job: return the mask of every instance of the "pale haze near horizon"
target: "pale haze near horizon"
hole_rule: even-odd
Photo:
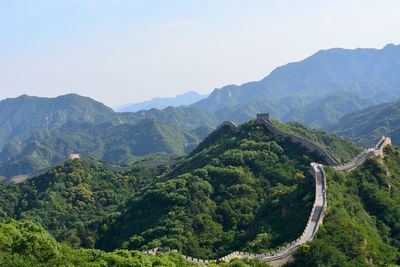
[[[18,96],[22,94],[52,97],[69,93],[75,93],[91,97],[110,106],[117,106],[158,97],[172,96],[193,90],[204,94],[228,84],[238,84],[263,78],[275,68],[290,62],[301,60],[321,49],[339,47],[351,49],[361,47],[381,48],[389,43],[400,44],[400,1],[344,0],[335,1],[315,0],[300,1],[236,0],[204,0],[200,1],[186,0],[108,0],[28,1],[0,1],[0,99]]]

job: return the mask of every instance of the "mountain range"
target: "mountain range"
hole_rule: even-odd
[[[269,112],[272,117],[285,121],[296,121],[310,127],[326,129],[351,138],[361,145],[371,144],[361,139],[368,140],[371,129],[377,139],[380,133],[392,134],[397,125],[391,125],[391,130],[373,130],[380,125],[372,123],[365,125],[364,138],[361,131],[363,127],[357,127],[357,131],[350,130],[358,124],[354,120],[358,115],[344,115],[362,110],[371,106],[395,99],[400,97],[400,45],[388,45],[381,49],[358,49],[352,50],[335,48],[321,51],[301,61],[278,67],[262,80],[248,83],[239,86],[231,85],[215,90],[207,97],[187,106],[169,107],[162,109],[153,108],[134,112],[115,112],[110,108],[89,98],[73,94],[52,98],[25,96],[0,101],[0,175],[12,176],[51,166],[63,159],[70,153],[80,153],[102,160],[128,163],[149,155],[174,156],[184,155],[196,147],[198,143],[222,122],[226,120],[234,120],[240,123],[250,120],[259,112]],[[200,97],[194,92],[175,98],[176,103],[184,99]],[[158,101],[165,103],[171,100],[166,99]],[[386,110],[383,115],[391,113]],[[379,119],[385,121],[380,114]]]
[[[182,155],[189,152],[213,129],[209,126],[200,126],[186,129],[175,123],[162,122],[155,117],[148,116],[143,118],[138,114],[117,113],[104,105],[91,99],[73,94],[52,98],[31,97],[25,95],[14,99],[7,99],[0,102],[0,175],[8,177],[23,174],[27,174],[32,171],[48,167],[64,159],[71,153],[79,153],[102,160],[128,163],[148,155]]]
[[[213,113],[219,121],[230,118],[242,122],[254,117],[255,113],[262,111],[269,111],[272,116],[285,121],[296,120],[309,126],[322,128],[330,123],[337,122],[344,114],[364,108],[370,105],[386,102],[400,97],[400,46],[391,44],[381,49],[358,49],[352,50],[335,48],[321,51],[301,61],[288,64],[277,68],[260,81],[246,83],[240,86],[230,85],[213,91],[210,96],[191,105]],[[318,116],[314,116],[317,107],[323,107]]]
[[[400,68],[400,45],[390,44],[381,49],[360,48],[356,49],[346,49],[336,48],[319,51],[313,55],[301,61],[288,64],[277,68],[260,81],[255,81],[239,85],[229,85],[215,90],[208,96],[188,106],[180,107],[169,107],[161,111],[153,109],[139,111],[141,117],[156,117],[163,121],[171,121],[175,119],[174,114],[183,113],[189,116],[195,112],[197,117],[207,117],[206,125],[215,126],[226,120],[234,120],[238,122],[244,122],[254,117],[257,113],[267,111],[274,117],[283,121],[297,121],[311,127],[324,129],[330,125],[338,122],[345,114],[363,109],[367,107],[400,98],[400,75],[398,75]],[[183,115],[178,123],[191,127]]]
[[[360,111],[350,113],[343,116],[338,123],[333,124],[326,128],[327,130],[348,138],[352,140],[356,143],[365,147],[372,144],[382,136],[391,136],[393,144],[400,145],[400,101],[395,101],[372,106]]]
[[[155,108],[156,109],[163,109],[170,106],[173,107],[186,106],[194,103],[208,96],[205,95],[201,95],[194,91],[190,91],[183,94],[172,97],[161,98],[157,97],[150,100],[137,103],[128,104],[123,106],[117,107],[114,109],[118,112],[136,112],[142,110],[147,110]]]

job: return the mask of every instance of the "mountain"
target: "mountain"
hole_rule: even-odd
[[[155,119],[168,124],[180,127],[191,130],[193,130],[199,127],[204,126],[214,128],[221,123],[213,114],[201,109],[193,107],[168,107],[162,110],[157,109],[145,110],[140,111],[133,113],[119,113],[120,116],[132,122],[136,122],[140,121],[144,119]]]
[[[110,162],[131,163],[143,156],[152,155],[183,155],[191,151],[202,139],[204,135],[209,129],[199,130],[199,133],[192,132],[151,119],[146,119],[135,124],[125,124],[115,125],[111,123],[94,124],[90,123],[81,123],[73,122],[65,124],[52,132],[42,131],[37,132],[24,141],[12,142],[6,145],[0,153],[0,173],[4,176],[8,177],[23,174],[27,174],[35,170],[46,168],[65,159],[68,154],[77,153]]]
[[[368,106],[372,105],[373,101],[368,99],[363,99],[356,94],[343,92],[336,92],[336,93],[322,98],[298,108],[294,108],[283,117],[282,121],[297,121],[314,128],[325,128],[329,125],[338,122],[343,116],[343,115],[351,112],[355,110],[360,110]]]
[[[286,121],[297,119],[309,126],[318,127],[324,127],[332,122],[336,122],[346,113],[361,109],[370,105],[392,100],[400,97],[400,45],[386,45],[383,49],[358,49],[352,50],[335,48],[326,50],[322,50],[304,60],[279,67],[270,74],[260,81],[246,83],[240,86],[230,85],[213,91],[210,96],[190,106],[198,108],[217,114],[219,121],[229,118],[241,122],[253,117],[257,112],[268,111],[275,117]]]
[[[115,112],[101,103],[93,100],[87,97],[83,97],[75,94],[70,94],[53,98],[46,98],[23,95],[19,97],[0,101],[0,150],[4,145],[12,140],[21,140],[27,138],[34,132],[40,130],[50,131],[59,127],[68,122],[75,121],[96,123],[100,123],[113,121],[120,124],[120,119]]]
[[[133,162],[140,157],[157,154],[166,156],[183,155],[191,151],[213,129],[214,121],[209,119],[207,113],[190,107],[187,112],[171,107],[162,111],[154,109],[144,113],[117,113],[105,105],[86,97],[71,94],[54,98],[48,98],[32,97],[24,95],[17,98],[0,101],[0,176],[24,175],[37,170],[49,167],[63,160],[71,153],[78,153],[101,160],[125,163]]]
[[[355,142],[365,147],[371,145],[383,135],[391,137],[394,144],[399,145],[400,135],[400,101],[390,102],[372,106],[363,110],[347,114],[342,117],[340,121],[327,127],[328,130],[351,139]]]
[[[142,110],[159,109],[163,109],[170,106],[173,107],[178,107],[183,105],[186,106],[194,103],[206,97],[206,95],[201,95],[194,91],[190,91],[183,94],[174,97],[158,98],[154,98],[150,100],[142,102],[130,104],[115,108],[116,112],[136,112]]]
[[[174,167],[161,166],[154,168],[138,167],[128,171],[114,172],[81,160],[68,161],[35,178],[14,186],[0,185],[0,218],[26,219],[41,225],[59,241],[66,242],[72,246],[95,247],[110,250],[118,248],[145,249],[161,246],[169,246],[190,255],[211,257],[240,249],[251,251],[265,251],[291,240],[299,235],[306,224],[313,201],[314,187],[309,171],[309,163],[321,158],[286,139],[273,136],[269,129],[252,121],[237,129],[226,126],[220,127],[205,139],[198,148]],[[354,153],[352,146],[345,147],[345,141],[327,134],[321,138],[318,132],[312,130],[307,134],[315,136],[315,140],[325,140],[320,144],[329,147],[344,147],[336,152]],[[286,126],[292,129],[296,126]],[[303,132],[309,131],[304,127]]]

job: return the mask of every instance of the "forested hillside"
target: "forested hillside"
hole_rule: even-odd
[[[383,135],[391,137],[394,144],[399,145],[400,135],[400,101],[390,102],[373,106],[363,110],[345,115],[337,124],[330,125],[327,129],[337,134],[351,139],[358,144],[364,146],[368,146],[372,144]]]
[[[108,250],[122,248],[141,250],[161,246],[171,247],[187,254],[208,258],[225,254],[238,249],[256,252],[266,251],[296,238],[301,233],[308,218],[313,201],[313,180],[310,175],[310,161],[323,161],[318,156],[309,153],[302,147],[287,140],[273,136],[265,126],[250,122],[239,128],[223,127],[215,131],[202,142],[200,146],[174,168],[164,167],[149,168],[139,167],[127,172],[114,172],[77,160],[67,162],[42,175],[15,186],[0,186],[0,216],[4,218],[26,219],[42,225],[59,241],[63,241],[74,247],[96,247]],[[325,139],[326,145],[344,142],[327,135]],[[356,153],[351,146],[346,153]]]
[[[192,131],[186,130],[150,119],[146,119],[135,124],[122,124],[114,125],[110,123],[95,124],[70,122],[51,132],[41,131],[36,133],[27,139],[19,142],[15,141],[6,145],[0,153],[0,174],[8,177],[20,174],[25,174],[51,166],[65,159],[70,153],[79,153],[94,158],[110,162],[129,163],[135,162],[142,157],[150,155],[179,156],[189,152],[209,133],[210,129],[201,127]]]
[[[190,152],[212,130],[213,122],[209,122],[206,116],[200,116],[194,108],[192,113],[176,113],[173,107],[169,113],[168,109],[155,116],[130,113],[117,113],[104,105],[89,98],[73,94],[52,98],[46,98],[23,96],[17,98],[0,101],[0,176],[10,176],[27,174],[33,171],[49,167],[65,159],[70,153],[80,153],[101,160],[125,163],[131,163],[142,157],[151,155],[180,156]]]
[[[182,256],[177,253],[150,255],[143,254],[136,251],[119,250],[109,253],[93,249],[74,249],[64,244],[58,243],[41,227],[29,221],[0,221],[0,265],[6,267],[18,267],[69,266],[86,267],[123,266],[152,267],[157,266],[180,267],[192,267],[199,266],[185,260]],[[210,266],[233,267],[267,267],[268,265],[258,261],[252,260],[235,260],[230,263],[211,264]]]
[[[258,252],[264,251],[294,239],[302,232],[311,208],[313,197],[313,181],[310,177],[309,164],[313,161],[322,161],[317,156],[309,153],[300,146],[279,138],[273,137],[267,128],[252,122],[237,129],[226,126],[212,133],[191,155],[163,177],[161,181],[147,188],[143,195],[138,195],[130,200],[125,210],[115,224],[98,243],[101,248],[112,249],[119,247],[134,249],[145,249],[157,246],[174,247],[187,254],[205,258],[210,258],[226,254],[237,249]]]
[[[97,236],[106,231],[108,227],[119,214],[119,206],[134,194],[153,181],[155,177],[164,171],[162,167],[154,168],[137,168],[125,173],[112,172],[108,170],[90,165],[83,161],[75,160],[61,165],[40,176],[15,186],[1,186],[0,213],[2,217],[11,217],[17,219],[27,219],[40,224],[48,230],[57,240],[69,243],[72,247],[93,247]]]
[[[295,257],[295,262],[289,266],[396,266],[400,264],[400,168],[398,163],[400,159],[400,149],[396,147],[387,147],[384,151],[385,155],[383,164],[376,159],[369,160],[356,170],[350,173],[340,173],[329,170],[327,174],[328,178],[328,211],[323,225],[320,229],[315,240],[308,245],[304,245]]]

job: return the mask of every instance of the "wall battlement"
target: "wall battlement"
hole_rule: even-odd
[[[257,116],[257,121],[258,123],[262,123],[263,120],[268,120],[269,122],[270,118],[269,113],[258,113]]]
[[[328,164],[332,166],[340,165],[342,163],[337,159],[327,150],[320,145],[313,141],[309,139],[294,133],[286,131],[282,129],[277,126],[271,121],[268,113],[261,113],[257,115],[257,123],[265,125],[271,130],[273,134],[281,136],[286,138],[290,138],[293,142],[298,143],[304,147],[311,152],[314,152],[321,156],[325,161]]]
[[[219,127],[228,126],[235,128],[239,128],[240,126],[237,122],[230,120],[226,120],[228,121],[224,121]]]

